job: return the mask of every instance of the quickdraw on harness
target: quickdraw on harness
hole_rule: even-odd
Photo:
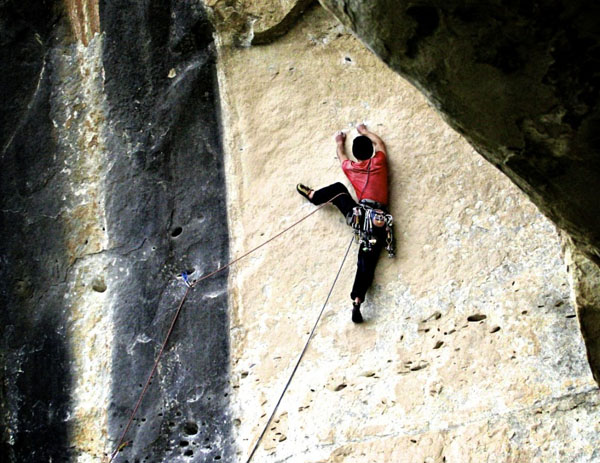
[[[393,216],[386,212],[383,205],[374,201],[368,200],[361,200],[358,206],[354,207],[351,219],[351,224],[356,240],[364,251],[370,251],[377,241],[375,230],[385,227],[386,241],[386,250],[390,258],[395,256],[393,229]]]

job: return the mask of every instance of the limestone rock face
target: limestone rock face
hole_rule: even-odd
[[[232,255],[240,255],[315,209],[294,191],[298,181],[316,188],[345,179],[335,155],[334,131],[344,129],[352,139],[355,125],[364,121],[386,141],[390,163],[391,211],[395,216],[398,250],[396,259],[381,258],[373,287],[364,306],[365,325],[352,325],[349,293],[354,273],[356,245],[352,250],[306,354],[253,460],[319,462],[596,461],[600,395],[589,368],[570,293],[569,278],[558,231],[510,181],[478,155],[461,136],[449,128],[418,91],[382,63],[322,8],[311,8],[286,35],[267,46],[234,47],[224,39],[218,55],[225,140]],[[352,234],[335,207],[325,208],[244,261],[230,273],[232,384],[238,461],[245,461],[276,403],[326,297]]]
[[[595,379],[600,384],[600,269],[575,248],[569,245],[566,255],[570,270],[572,292],[583,337],[585,341],[590,365]]]
[[[1,187],[0,272],[2,342],[0,356],[3,371],[1,403],[2,462],[70,461],[101,462],[114,450],[145,382],[186,286],[175,276],[185,270],[193,279],[223,264],[228,258],[228,240],[212,29],[201,1],[172,6],[151,2],[40,1],[30,5],[3,0],[0,49],[2,54],[1,92],[5,100],[1,113]],[[116,461],[168,461],[229,460],[228,373],[229,357],[226,276],[225,272],[202,284],[188,297],[155,378],[126,438],[126,445]]]
[[[113,154],[105,182],[108,235],[113,247],[119,251],[109,273],[114,328],[111,409],[109,431],[111,436],[119,435],[149,371],[185,289],[175,276],[185,270],[193,280],[222,265],[228,258],[228,240],[222,154],[217,113],[218,99],[212,31],[201,2],[177,3],[112,1],[99,10],[104,35],[103,58],[108,116],[107,145]],[[228,326],[226,272],[203,283],[189,295],[165,357],[161,362],[156,379],[136,419],[132,435],[133,445],[122,455],[124,460],[144,459],[167,462],[222,459],[228,461],[230,452],[228,406]]]
[[[352,248],[304,359],[253,461],[335,462],[598,461],[598,409],[597,276],[588,230],[563,208],[589,185],[577,177],[578,167],[588,166],[589,88],[573,73],[583,90],[566,106],[547,107],[537,119],[516,105],[517,129],[494,87],[509,64],[486,55],[494,106],[464,127],[458,122],[467,109],[429,93],[435,107],[369,50],[326,10],[309,0],[193,0],[182,2],[115,0],[0,0],[0,221],[0,421],[2,462],[106,462],[117,446],[179,305],[182,310],[151,383],[114,462],[246,462],[321,309],[352,236],[342,216],[327,206],[263,248],[189,290],[177,276],[184,270],[196,281],[316,210],[293,189],[298,181],[316,187],[345,180],[335,156],[333,133],[343,128],[352,139],[355,125],[363,121],[386,141],[390,162],[391,210],[396,220],[397,258],[382,258],[364,309],[365,324],[351,324],[349,292],[354,273],[356,246]],[[543,156],[538,174],[550,179],[545,191],[527,177],[536,168],[517,157],[538,147],[565,147],[556,164],[574,184],[564,197],[551,199],[555,187]],[[486,156],[525,179],[519,186],[578,243],[563,256],[558,230],[522,193],[441,120],[436,107]],[[409,9],[417,39],[408,46],[420,70],[423,47],[436,33],[427,6]],[[354,2],[329,3],[330,8],[352,17]],[[570,165],[574,139],[581,148],[581,165]],[[569,36],[555,39],[563,63]],[[559,75],[549,85],[571,92]],[[381,34],[394,15],[381,13]],[[478,10],[464,13],[465,22],[478,17]],[[432,89],[444,90],[432,74]],[[453,80],[457,94],[468,91]],[[555,100],[540,93],[545,106]]]
[[[596,191],[600,181],[600,147],[596,132],[600,122],[600,89],[598,6],[583,2],[544,1],[526,5],[502,1],[477,6],[461,2],[397,2],[378,0],[373,2],[321,0],[324,5],[390,67],[413,83],[442,114],[447,122],[466,137],[476,150],[508,176],[539,208],[542,212],[567,233],[581,253],[598,266],[600,262],[600,205]],[[599,287],[597,269],[589,272],[576,272],[575,287]],[[600,376],[598,349],[593,336],[585,336],[586,346],[595,376]],[[584,334],[600,332],[600,322],[597,317],[587,316],[580,321]],[[598,312],[600,308],[587,298],[585,313]]]
[[[539,208],[542,212],[567,233],[581,253],[596,264],[600,264],[598,246],[600,225],[596,186],[600,184],[599,151],[594,128],[598,123],[598,85],[596,7],[583,2],[544,2],[526,6],[502,2],[477,6],[454,2],[443,4],[378,1],[373,2],[322,0],[322,4],[350,29],[385,63],[420,89],[447,122],[463,135],[480,154],[506,174]],[[258,2],[235,2],[235,8],[228,2],[213,1],[225,43],[252,44],[254,24],[267,24],[274,30],[290,26],[289,21],[273,22],[282,16],[281,10],[292,12],[306,7],[303,2],[274,2],[263,0]],[[576,286],[597,287],[599,282],[594,272],[578,272]],[[595,377],[600,373],[600,366],[591,337],[585,336],[586,345]],[[593,316],[580,320],[583,332],[598,332],[600,325]],[[223,21],[226,12],[235,12],[236,22]]]
[[[50,98],[52,92],[51,59],[52,25],[58,16],[48,2],[38,1],[26,6],[18,2],[0,2],[0,44],[2,69],[0,80],[3,101],[0,119],[0,186],[1,216],[0,229],[0,291],[1,299],[0,322],[2,337],[0,352],[1,367],[0,424],[2,431],[0,450],[3,461],[19,461],[21,456],[28,455],[23,461],[47,461],[60,455],[68,446],[68,432],[64,423],[69,415],[72,381],[66,331],[67,316],[63,301],[65,290],[65,272],[71,263],[64,233],[55,223],[62,204],[62,192],[66,185],[57,178],[62,167],[50,168],[54,163],[52,154],[59,148],[53,133]],[[39,440],[28,437],[35,434]]]
[[[323,4],[387,64],[418,87],[443,114],[448,123],[464,135],[475,148],[519,186],[542,211],[573,238],[582,252],[600,265],[600,203],[595,192],[600,182],[600,164],[597,132],[600,116],[598,51],[600,40],[597,22],[600,11],[598,5],[583,1],[568,2],[552,1],[523,4],[519,2],[499,1],[483,4],[469,4],[459,1],[442,2],[426,1],[412,2],[343,0],[320,0]]]
[[[240,0],[233,2],[226,0],[205,0],[205,4],[212,10],[214,22],[223,26],[220,30],[220,40],[231,44],[245,46],[269,43],[287,32],[308,7],[317,0]]]

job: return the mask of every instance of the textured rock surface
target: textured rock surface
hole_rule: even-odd
[[[348,260],[313,342],[256,456],[256,461],[350,462],[479,461],[596,461],[600,396],[589,369],[570,296],[568,277],[556,229],[514,185],[477,155],[461,137],[446,126],[421,95],[384,65],[320,8],[313,8],[287,36],[268,46],[244,48],[221,47],[219,67],[227,152],[228,203],[233,255],[241,254],[314,209],[293,191],[296,181],[319,187],[344,178],[334,153],[333,132],[364,120],[387,141],[391,164],[391,205],[397,223],[398,255],[393,261],[382,258],[364,312],[368,322],[358,327],[350,322],[349,292],[355,266],[353,256]],[[265,424],[324,301],[351,234],[336,210],[324,209],[237,267],[230,275],[233,399],[239,460],[243,462]]]
[[[566,255],[572,281],[571,286],[583,337],[586,343],[588,358],[595,379],[600,384],[600,271],[597,266],[572,246],[568,246]]]
[[[229,45],[240,45],[244,46],[268,43],[285,34],[295,23],[303,13],[315,0],[239,0],[234,2],[227,0],[205,0],[205,4],[210,8],[213,14],[213,20],[216,24],[223,25],[220,29],[220,40]]]
[[[545,214],[569,234],[578,249],[596,264],[600,263],[598,248],[600,224],[595,190],[600,181],[597,138],[593,129],[598,123],[598,32],[595,24],[598,10],[584,2],[544,2],[526,6],[507,2],[482,5],[466,5],[458,1],[445,4],[377,1],[373,2],[322,0],[323,4],[347,26],[390,67],[408,79],[422,91],[453,127],[463,134],[475,148],[515,182]],[[278,24],[285,11],[302,11],[310,2],[275,2],[271,0],[229,2],[214,0],[208,3],[215,6],[215,20],[222,25],[221,41],[226,44],[254,44],[254,30],[267,23],[267,30],[285,31],[291,27],[290,14]],[[595,318],[580,320],[584,332],[597,332],[600,328]],[[598,280],[586,276],[577,286],[598,285]],[[585,336],[586,348],[593,351],[592,338]],[[600,363],[593,363],[593,370],[600,370]]]
[[[213,37],[202,2],[59,0],[0,0],[0,90],[4,98],[0,116],[0,322],[1,326],[0,455],[7,462],[71,461],[98,462],[114,449],[185,288],[174,276],[186,269],[194,279],[228,261],[230,240],[235,256],[314,209],[292,191],[297,180],[316,186],[343,179],[333,152],[332,132],[364,120],[385,138],[390,150],[393,211],[398,222],[399,252],[396,261],[382,261],[364,313],[369,321],[359,328],[349,322],[348,294],[354,263],[348,261],[313,344],[256,458],[262,461],[464,461],[466,454],[473,461],[598,461],[598,392],[588,368],[574,314],[576,310],[592,363],[597,356],[597,269],[581,255],[567,253],[571,289],[556,230],[515,187],[477,156],[459,136],[447,128],[419,94],[389,70],[321,8],[313,8],[288,35],[268,46],[237,49],[232,46],[271,42],[291,28],[311,1],[206,0],[219,29],[220,75],[227,155],[223,169]],[[117,461],[242,461],[264,424],[323,301],[350,234],[335,210],[326,209],[243,263],[228,277],[225,273],[203,283],[191,293],[156,376]],[[554,132],[543,121],[524,126],[531,142],[559,146],[563,125]],[[561,122],[581,117],[577,141],[584,147],[591,113],[576,98]],[[594,94],[574,70],[585,105]],[[429,10],[415,9],[411,17],[420,25]],[[228,324],[227,285],[233,324]],[[422,43],[413,43],[418,60]],[[235,416],[229,411],[232,390]]]
[[[228,255],[225,197],[211,28],[199,1],[169,7],[158,2],[116,2],[70,1],[65,3],[39,2],[25,9],[17,2],[2,2],[2,92],[7,101],[2,110],[1,228],[2,366],[2,462],[98,461],[113,450],[153,362],[185,287],[174,276],[185,269],[195,278],[225,262]],[[228,461],[230,453],[228,406],[228,334],[226,273],[202,284],[188,299],[155,380],[127,438],[128,444],[119,461]],[[96,35],[99,17],[103,35]]]
[[[57,162],[59,168],[51,169],[60,148],[53,134],[51,94],[54,70],[53,57],[53,25],[58,17],[50,4],[39,0],[26,7],[19,2],[0,2],[0,48],[2,68],[0,83],[3,100],[0,121],[1,170],[0,177],[1,224],[0,229],[0,292],[1,298],[0,323],[2,334],[0,357],[2,368],[2,381],[0,397],[2,438],[0,452],[3,461],[58,461],[66,455],[68,439],[65,423],[69,416],[72,387],[71,357],[67,337],[68,314],[63,299],[66,288],[66,272],[72,262],[67,247],[67,231],[57,224],[64,203],[63,194],[68,185],[61,173],[62,159]]]
[[[228,253],[224,182],[217,109],[217,90],[211,30],[201,2],[178,3],[171,6],[162,2],[113,1],[100,6],[100,17],[105,39],[103,54],[107,103],[110,118],[107,145],[114,156],[106,180],[106,210],[110,243],[122,251],[116,259],[108,277],[114,311],[113,380],[109,429],[113,437],[119,434],[133,404],[132,400],[141,389],[177,305],[184,292],[184,286],[173,277],[185,269],[195,278],[211,271],[226,261]],[[173,336],[171,346],[161,364],[158,378],[143,405],[133,433],[133,445],[122,458],[167,462],[229,460],[228,377],[228,335],[226,274],[222,274],[202,284],[191,293]]]
[[[600,265],[600,203],[595,192],[600,182],[600,148],[596,131],[600,119],[599,80],[600,38],[597,22],[600,12],[598,5],[583,1],[546,1],[526,4],[502,0],[481,4],[467,4],[461,1],[439,2],[434,1],[402,2],[379,0],[368,2],[357,0],[321,0],[343,23],[349,27],[390,67],[410,80],[440,109],[450,124],[466,136],[479,152],[511,178],[549,218],[569,233],[582,252]]]

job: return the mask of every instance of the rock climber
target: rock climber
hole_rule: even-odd
[[[352,305],[352,322],[361,324],[363,320],[360,308],[365,299],[366,292],[372,283],[376,265],[381,251],[385,244],[390,257],[394,254],[392,228],[393,220],[388,211],[388,173],[386,147],[380,137],[368,130],[364,123],[357,126],[359,135],[353,139],[352,152],[357,161],[350,160],[345,149],[346,134],[338,131],[335,136],[337,147],[336,153],[343,171],[352,185],[358,198],[358,203],[353,198],[345,185],[338,182],[320,189],[314,190],[302,184],[296,186],[297,191],[316,206],[331,201],[345,217],[348,224],[352,226],[360,241],[355,279],[351,293]]]

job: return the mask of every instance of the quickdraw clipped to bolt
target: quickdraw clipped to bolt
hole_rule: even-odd
[[[188,286],[190,289],[192,286],[190,282],[189,279],[187,272],[183,271],[180,276],[187,287]]]

